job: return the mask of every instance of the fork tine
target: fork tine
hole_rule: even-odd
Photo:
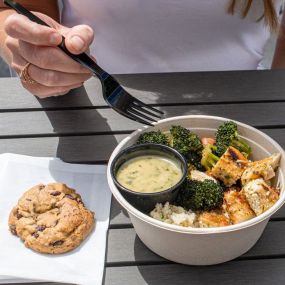
[[[150,106],[135,98],[136,99],[132,102],[138,105],[139,106],[147,108],[153,111],[154,112],[155,112],[159,113],[163,115],[165,113],[161,111]]]
[[[150,121],[156,121],[156,120],[144,114],[142,111],[134,109],[135,108],[129,108],[128,110],[130,111],[135,115],[143,118]]]
[[[142,107],[137,105],[138,104],[130,104],[130,106],[138,111],[149,115],[155,117],[159,119],[161,119],[161,116],[153,113],[154,112],[151,112],[147,110]]]
[[[139,117],[134,113],[137,111],[128,109],[125,112],[131,119],[144,124],[151,126],[153,126],[153,124],[152,123],[145,120]]]

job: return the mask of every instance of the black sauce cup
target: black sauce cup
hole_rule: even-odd
[[[187,163],[184,157],[177,151],[171,147],[159,144],[151,144],[145,144],[135,145],[127,148],[121,151],[113,160],[111,164],[111,175],[114,182],[117,187],[126,200],[132,205],[139,210],[145,213],[148,213],[155,208],[156,203],[163,203],[168,202],[172,203],[176,198],[180,188],[182,184],[185,180],[187,176]],[[166,158],[173,161],[178,165],[182,172],[182,176],[178,183],[171,187],[165,190],[159,192],[149,193],[136,192],[126,188],[119,183],[116,178],[118,170],[124,163],[133,158],[145,155],[158,155]]]

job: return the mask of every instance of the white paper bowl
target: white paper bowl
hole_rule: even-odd
[[[265,134],[254,128],[239,122],[237,122],[240,135],[249,143],[252,148],[252,158],[255,160],[261,159],[277,152],[282,154],[281,163],[275,179],[275,184],[279,186],[281,190],[280,198],[270,209],[261,215],[245,222],[238,224],[225,227],[207,228],[189,228],[168,224],[154,219],[149,216],[144,214],[136,209],[129,203],[125,200],[116,187],[110,175],[110,166],[112,161],[119,151],[134,144],[141,133],[151,129],[145,127],[136,131],[122,141],[113,152],[109,161],[107,173],[108,182],[111,190],[114,196],[117,200],[127,211],[134,226],[135,231],[144,244],[157,254],[165,258],[175,262],[191,265],[210,265],[225,262],[233,259],[248,251],[257,241],[260,237],[269,219],[285,202],[284,180],[285,166],[285,154],[282,148],[275,141]],[[157,123],[153,129],[159,129],[163,131],[168,131],[171,125],[181,125],[194,131],[200,136],[213,136],[218,126],[229,119],[218,117],[199,115],[190,115],[188,116],[174,117],[163,120]]]

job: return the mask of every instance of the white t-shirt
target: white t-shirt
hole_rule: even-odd
[[[253,6],[248,17],[242,20],[238,14],[230,15],[226,12],[230,0],[86,0],[82,1],[76,0],[63,0],[62,23],[68,26],[72,26],[83,23],[91,26],[95,32],[95,40],[91,50],[100,65],[111,73],[133,73],[187,71],[226,70],[239,70],[256,69],[262,59],[265,45],[270,35],[269,29],[265,26],[263,21],[255,22],[263,13],[263,1],[259,0],[253,1]],[[282,0],[276,0],[276,11],[280,8]]]

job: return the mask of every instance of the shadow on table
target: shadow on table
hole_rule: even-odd
[[[118,203],[114,197],[112,199],[112,204],[110,214],[110,219],[111,221],[115,219],[118,215],[121,215],[120,219],[128,219],[129,217],[129,216],[126,210]]]
[[[138,237],[136,236],[134,244],[134,254],[136,263],[147,265],[137,266],[139,272],[145,282],[142,284],[155,285],[166,285],[179,284],[183,285],[187,284],[204,285],[210,285],[217,284],[221,285],[236,284],[269,284],[273,270],[276,275],[284,276],[283,272],[284,264],[269,265],[275,261],[269,261],[264,265],[265,261],[251,260],[242,260],[238,259],[220,264],[205,266],[195,266],[179,264],[165,259],[159,256],[146,247]],[[266,272],[272,272],[269,274],[264,274],[264,269],[270,265],[271,267],[271,271],[266,269]]]
[[[204,266],[190,266],[178,264],[168,264],[170,265],[142,266],[138,266],[138,270],[145,282],[145,284],[152,285],[168,285],[172,284],[181,285],[188,284],[199,285],[197,284],[206,285],[211,285],[216,284],[220,285],[233,284],[254,284],[240,281],[242,283],[236,282],[231,283],[235,275],[233,269],[229,275],[231,276],[227,276],[227,268],[230,265],[221,265],[202,267]],[[236,270],[238,270],[238,266],[236,266]],[[250,268],[247,269],[250,271]]]
[[[114,135],[109,135],[112,130],[108,124],[107,120],[95,109],[87,109],[93,105],[85,89],[82,87],[71,92],[65,96],[42,99],[38,99],[39,102],[46,114],[53,128],[53,133],[58,136],[58,142],[56,156],[66,162],[76,162],[93,163],[104,162],[104,161],[117,145],[117,141]],[[96,126],[98,126],[98,130],[103,130],[109,134],[103,137],[103,136],[94,135],[92,131],[96,132]],[[87,108],[78,110],[75,106],[81,106],[83,105]],[[91,130],[92,134],[88,135],[89,130]],[[87,126],[92,126],[92,128],[88,128]],[[73,108],[68,108],[69,105]],[[56,108],[58,110],[51,110]]]
[[[152,251],[146,246],[144,244],[137,235],[136,235],[134,243],[134,254],[136,262],[140,263],[142,262],[146,262],[151,260],[151,262],[160,262],[164,263],[168,261],[167,260],[161,257]]]
[[[268,262],[243,262],[233,261],[218,265],[206,266],[191,266],[175,264],[148,266],[138,266],[138,270],[145,282],[142,284],[155,285],[173,285],[171,284],[182,285],[188,284],[197,285],[211,285],[215,284],[220,285],[225,285],[232,284],[230,285],[253,284],[284,284],[283,269],[278,262],[274,260],[272,265]],[[273,270],[267,272],[266,266]],[[271,278],[275,273],[278,277]]]

